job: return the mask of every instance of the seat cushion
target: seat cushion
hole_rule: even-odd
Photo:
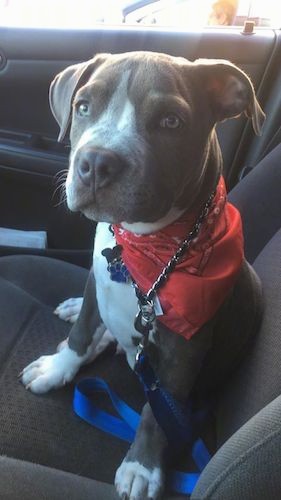
[[[248,421],[236,432],[231,436],[217,452],[204,470],[196,486],[191,498],[195,500],[235,500],[239,499],[252,500],[263,500],[267,498],[271,500],[280,500],[281,478],[280,472],[281,464],[281,396],[279,396]]]
[[[2,358],[0,380],[0,454],[49,466],[103,481],[113,482],[115,471],[125,455],[128,445],[103,433],[80,420],[72,411],[73,384],[41,396],[35,395],[25,389],[16,376],[29,363],[42,355],[54,353],[58,343],[68,335],[70,326],[53,314],[53,306],[70,296],[81,295],[87,275],[86,271],[70,264],[45,258],[25,256],[0,258],[0,278],[1,350]],[[134,407],[140,411],[143,401],[143,392],[135,375],[131,372],[123,355],[115,356],[113,352],[108,352],[93,364],[83,368],[74,382],[84,376],[100,375]]]
[[[1,327],[0,360],[2,371],[10,352],[20,340],[23,333],[33,319],[34,314],[43,309],[52,317],[52,312],[56,305],[70,295],[77,296],[82,296],[88,272],[82,268],[60,261],[41,257],[27,256],[11,256],[0,258],[0,313]]]
[[[235,373],[225,389],[220,401],[218,419],[218,439],[220,445],[250,418],[275,398],[281,394],[281,373],[280,366],[281,344],[281,272],[281,230],[279,230],[266,246],[255,262],[254,266],[262,282],[264,303],[264,309],[262,325],[252,348]]]
[[[140,412],[144,402],[143,390],[135,375],[129,367],[124,355],[116,355],[110,349],[92,364],[84,367],[72,383],[62,388],[40,396],[25,390],[16,377],[22,368],[42,354],[50,354],[54,352],[58,343],[68,335],[70,326],[53,314],[54,307],[68,296],[81,296],[88,272],[73,265],[51,259],[29,256],[14,256],[0,258],[0,312],[2,320],[2,360],[0,378],[0,454],[9,457],[0,459],[0,498],[10,495],[12,499],[61,498],[64,494],[71,500],[93,498],[101,499],[116,498],[115,489],[101,483],[113,484],[115,472],[125,455],[129,445],[87,424],[73,413],[72,404],[74,384],[83,377],[98,375],[106,380],[109,384],[127,403]],[[113,411],[108,403],[102,396],[99,401],[104,410]],[[13,483],[5,484],[13,476]],[[190,469],[190,460],[186,461]],[[35,467],[32,463],[40,464]]]
[[[118,496],[113,485],[111,485],[83,477],[79,474],[75,475],[60,470],[6,457],[0,457],[0,498],[3,500],[60,500],[63,498],[70,500],[118,500]],[[167,495],[164,500],[184,500],[188,497],[180,495]]]
[[[64,498],[71,500],[118,500],[118,497],[113,486],[108,484],[96,481],[48,467],[6,457],[0,457],[0,499],[23,500],[60,500]]]

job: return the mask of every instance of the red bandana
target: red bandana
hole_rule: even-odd
[[[188,339],[208,321],[212,318],[223,302],[234,284],[241,267],[243,256],[243,242],[241,218],[237,209],[226,200],[226,192],[224,180],[221,176],[217,187],[216,193],[207,217],[202,224],[199,235],[194,241],[184,257],[169,276],[166,282],[157,292],[164,314],[157,318],[170,329]],[[114,230],[117,243],[123,246],[122,258],[131,275],[144,293],[148,291],[167,263],[177,250],[192,228],[196,220],[195,215],[185,214],[176,221],[158,232],[145,235],[139,235],[123,229],[121,225],[115,225]]]

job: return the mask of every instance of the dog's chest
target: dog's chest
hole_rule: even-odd
[[[134,329],[134,320],[138,309],[136,297],[133,288],[130,284],[118,283],[111,280],[109,272],[107,270],[107,263],[106,259],[100,252],[106,248],[113,248],[116,244],[115,240],[109,229],[108,223],[99,223],[97,227],[95,240],[93,264],[96,283],[96,291],[99,310],[103,322],[126,352],[128,361],[131,367],[133,367],[136,347],[132,339],[137,337],[141,338],[141,335]]]

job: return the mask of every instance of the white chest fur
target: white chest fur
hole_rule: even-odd
[[[138,309],[136,296],[131,285],[112,281],[107,270],[107,262],[105,257],[101,255],[101,251],[106,248],[113,248],[116,244],[115,240],[109,229],[108,223],[99,223],[97,226],[94,250],[93,262],[96,285],[97,300],[101,317],[105,325],[110,331],[125,351],[129,365],[133,368],[135,359],[136,347],[132,341],[132,337],[137,337],[141,338],[141,336],[134,328],[134,320]]]

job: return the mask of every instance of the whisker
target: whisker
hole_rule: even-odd
[[[67,175],[63,174],[61,176],[56,179],[55,184],[56,184],[62,181],[65,182],[66,178],[66,176]]]
[[[59,171],[54,175],[54,179],[56,180],[60,175],[60,177],[62,176],[66,176],[66,175],[68,171],[68,169],[63,169]]]
[[[54,179],[54,184],[57,185],[53,192],[52,199],[53,200],[54,198],[61,189],[63,193],[65,190],[65,183],[68,171],[68,169],[63,169],[61,170],[55,174]],[[63,196],[60,196],[60,200],[62,197]]]
[[[54,205],[55,208],[65,203],[67,199],[66,194],[66,189],[65,184],[67,176],[68,170],[69,169],[63,169],[61,170],[55,174],[54,179],[55,184],[57,184],[57,185],[52,196],[52,201],[56,197],[58,193],[60,193],[59,197],[59,201]]]
[[[54,183],[56,185],[63,183],[61,182],[65,183],[67,177],[65,177],[67,176],[62,174],[59,178],[58,177]]]
[[[63,192],[64,188],[64,183],[62,183],[56,187],[53,193],[52,198],[53,199],[61,189]]]
[[[57,202],[54,206],[55,208],[65,203],[66,203],[67,200],[65,188],[65,185],[64,185],[60,187],[62,187],[62,189],[60,194],[60,198],[58,202],[58,204]]]
[[[60,206],[65,203],[66,203],[66,198],[63,199],[54,205],[54,208],[56,208]]]

